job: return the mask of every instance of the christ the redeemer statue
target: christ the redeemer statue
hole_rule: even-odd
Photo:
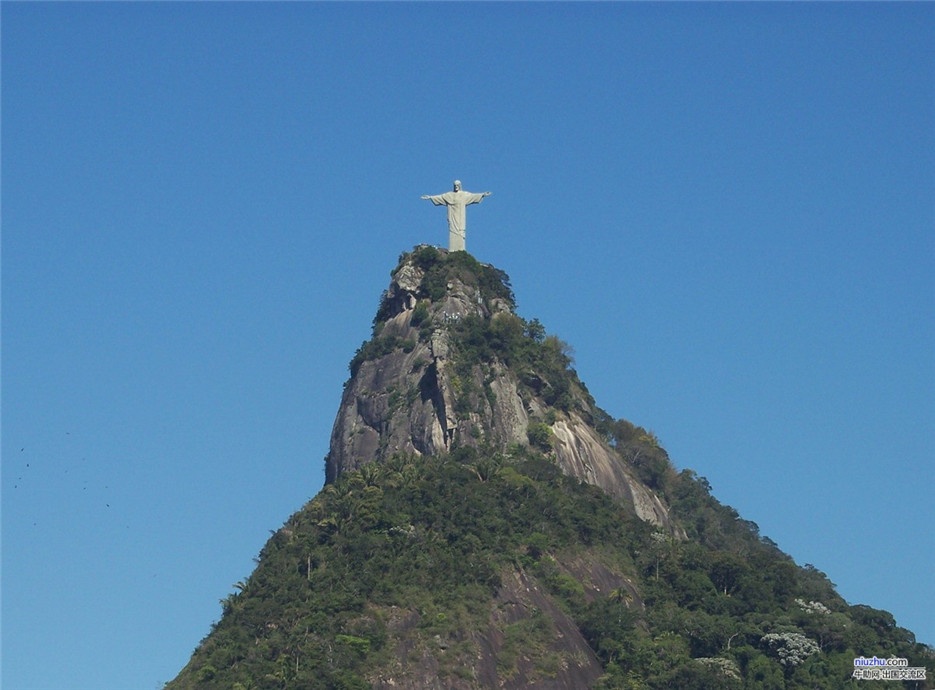
[[[420,199],[432,201],[434,205],[447,205],[447,217],[449,228],[449,251],[464,251],[466,247],[466,206],[481,202],[485,197],[490,196],[492,192],[472,193],[462,190],[460,180],[455,180],[453,184],[453,191],[438,195],[423,195]]]

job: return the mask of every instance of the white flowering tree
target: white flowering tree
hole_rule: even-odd
[[[793,668],[801,664],[810,656],[820,651],[818,644],[801,633],[793,632],[785,632],[783,633],[770,633],[763,636],[760,640],[774,656],[778,657],[780,664],[787,668]]]

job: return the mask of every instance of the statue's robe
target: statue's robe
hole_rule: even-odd
[[[452,191],[439,195],[427,196],[434,205],[446,205],[449,230],[449,251],[465,251],[466,229],[466,206],[481,202],[484,198],[483,194],[467,192],[468,191]]]

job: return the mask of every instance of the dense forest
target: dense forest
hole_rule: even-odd
[[[256,572],[223,601],[224,615],[173,687],[226,688],[370,688],[379,675],[392,675],[403,635],[420,660],[423,646],[436,654],[440,678],[463,679],[477,653],[470,631],[487,631],[503,578],[516,570],[539,585],[577,625],[605,671],[595,688],[821,688],[868,687],[867,681],[848,680],[857,655],[908,657],[911,666],[932,666],[931,650],[921,645],[885,611],[845,603],[822,572],[810,566],[798,567],[750,524],[711,497],[706,481],[685,470],[671,478],[673,508],[692,528],[691,540],[678,541],[637,519],[598,490],[560,474],[545,454],[518,450],[514,455],[486,457],[468,453],[436,458],[397,457],[391,464],[366,466],[330,485],[283,526],[262,550]],[[527,659],[526,678],[548,679],[564,663],[563,650],[549,646],[554,632],[544,614],[536,612],[498,631],[504,642],[496,661],[498,677],[508,680],[516,672],[519,657]],[[619,585],[606,593],[587,588],[564,563],[597,563],[619,577]],[[401,630],[398,618],[411,611],[411,629]]]

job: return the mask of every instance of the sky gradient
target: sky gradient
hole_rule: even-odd
[[[349,361],[364,338],[399,254],[419,243],[447,243],[444,212],[418,197],[448,191],[453,179],[494,195],[468,210],[468,251],[510,274],[522,317],[535,318],[575,348],[576,368],[601,408],[655,431],[676,465],[708,478],[716,495],[796,559],[826,572],[846,600],[888,610],[924,642],[935,645],[935,503],[935,4],[483,4],[6,3],[2,6],[2,681],[16,690],[156,689],[179,672],[270,534],[322,488],[324,458]]]

